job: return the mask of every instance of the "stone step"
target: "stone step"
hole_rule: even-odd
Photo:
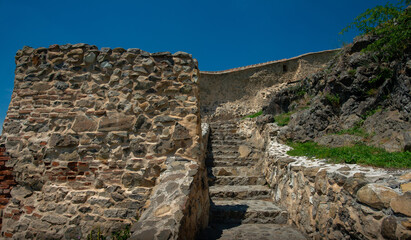
[[[257,176],[255,169],[251,168],[247,166],[225,166],[221,167],[212,167],[208,168],[208,173],[217,177],[218,176]]]
[[[212,133],[213,132],[226,132],[230,133],[239,131],[238,130],[238,127],[235,125],[225,125],[221,126],[211,126]]]
[[[215,200],[210,208],[210,216],[211,222],[218,223],[261,223],[265,224],[269,223],[282,224],[286,224],[288,219],[288,213],[270,201],[258,200],[233,200],[229,201],[225,200]]]
[[[234,151],[238,151],[239,147],[238,145],[233,145],[229,144],[231,145],[221,144],[213,144],[215,145],[211,145],[212,152],[213,151],[225,151],[223,150],[230,151],[228,150]]]
[[[213,153],[212,155],[214,160],[225,160],[229,161],[238,159],[239,157],[235,154],[215,154]]]
[[[245,140],[246,138],[244,136],[240,136],[236,134],[213,134],[211,137],[212,140]]]
[[[270,198],[270,194],[271,190],[267,186],[255,185],[234,185],[236,186],[230,185],[219,185],[215,186],[211,186],[209,189],[209,193],[212,200],[217,200],[238,199],[261,200]]]
[[[238,151],[229,149],[218,150],[214,150],[214,148],[211,152],[207,153],[207,155],[212,156],[222,156],[226,155],[235,157],[239,157],[240,155]]]
[[[230,166],[254,166],[257,162],[257,160],[249,159],[248,158],[244,159],[237,158],[233,159],[226,159],[216,158],[218,159],[207,158],[205,161],[207,167],[211,167],[213,166],[217,167]]]
[[[237,127],[237,122],[214,122],[209,124],[211,128],[220,128],[224,127],[222,128],[227,127]]]
[[[209,176],[209,186],[224,185],[262,185],[266,184],[266,180],[263,177],[253,176]]]
[[[234,155],[238,155],[239,146],[233,146],[235,145],[229,146],[229,145],[225,147],[217,147],[211,146],[210,148],[211,152],[215,155],[217,154],[222,155],[220,154]]]
[[[213,224],[202,231],[197,239],[198,240],[209,240],[214,239],[227,240],[249,240],[253,239],[260,240],[303,240],[307,239],[304,235],[295,228],[287,225],[279,224],[217,224]]]
[[[212,138],[211,142],[212,146],[215,145],[228,145],[240,147],[238,146],[243,145],[246,143],[244,141],[240,140],[218,140],[220,139],[213,140]]]

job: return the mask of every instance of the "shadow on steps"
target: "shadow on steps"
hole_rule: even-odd
[[[210,215],[209,226],[205,229],[198,235],[197,240],[215,240],[221,238],[224,230],[236,227],[242,225],[242,219],[244,218],[249,206],[240,204],[238,205],[215,205],[212,201],[210,208],[214,209]]]

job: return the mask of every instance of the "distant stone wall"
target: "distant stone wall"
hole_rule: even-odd
[[[84,44],[68,45],[34,49],[26,47],[18,51],[16,56],[15,87],[3,130],[2,140],[10,157],[5,166],[13,169],[13,175],[18,185],[11,191],[11,200],[3,210],[1,235],[18,239],[73,239],[84,238],[93,229],[99,229],[104,235],[120,229],[137,221],[144,209],[160,174],[168,168],[166,161],[168,155],[186,159],[198,165],[199,172],[203,170],[200,120],[197,83],[198,73],[196,61],[187,53],[148,53],[138,49],[106,48],[99,50],[94,46]]]
[[[259,111],[268,101],[272,92],[287,83],[299,80],[309,76],[325,66],[325,65],[335,54],[338,50],[331,50],[321,52],[305,54],[294,58],[283,60],[275,61],[222,71],[218,72],[208,72],[204,71],[200,72],[201,80],[199,84],[200,92],[201,116],[205,119],[209,118],[214,120],[231,119],[234,117],[239,117]]]
[[[269,134],[275,135],[276,130],[271,123],[267,125],[264,131],[267,138],[267,154],[263,163],[262,170],[269,185],[273,190],[273,201],[286,208],[289,214],[289,222],[295,225],[313,239],[411,239],[411,170],[388,170],[361,166],[354,164],[328,164],[321,160],[309,160],[303,157],[291,157],[286,154],[288,147],[270,139]]]

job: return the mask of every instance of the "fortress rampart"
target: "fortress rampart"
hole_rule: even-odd
[[[2,207],[2,236],[17,239],[64,239],[74,239],[83,238],[94,229],[100,229],[104,234],[119,230],[136,222],[143,210],[150,206],[149,198],[159,176],[167,167],[165,163],[168,158],[173,157],[190,163],[198,172],[192,172],[187,183],[189,189],[193,177],[199,182],[203,176],[201,133],[197,82],[199,74],[196,61],[187,53],[179,52],[172,54],[167,52],[151,54],[140,49],[104,48],[99,50],[94,46],[83,44],[67,44],[35,49],[26,47],[18,51],[16,57],[15,85],[1,140],[10,159],[2,162],[3,173],[13,171],[14,180],[5,175],[2,184]],[[169,194],[180,191],[178,185],[171,185],[166,189]],[[189,202],[185,199],[179,208],[184,209]],[[204,198],[203,208],[207,210],[208,198]],[[205,188],[198,194],[207,194]],[[160,207],[168,202],[158,203]],[[2,151],[3,161],[6,154]],[[161,215],[168,215],[167,210]],[[14,181],[18,184],[12,188]]]
[[[201,71],[200,92],[201,114],[204,119],[208,118],[215,119],[230,119],[243,116],[260,110],[270,97],[272,91],[276,90],[284,84],[302,79],[324,67],[327,62],[335,55],[338,50],[329,50],[315,53],[310,53],[289,59],[274,61],[216,72]]]

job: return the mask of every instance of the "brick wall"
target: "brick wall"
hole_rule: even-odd
[[[10,167],[6,167],[6,163],[11,158],[7,155],[5,146],[4,145],[0,145],[0,231],[2,227],[3,210],[8,203],[11,196],[10,194],[11,190],[16,183],[14,180],[12,173],[12,168]]]

